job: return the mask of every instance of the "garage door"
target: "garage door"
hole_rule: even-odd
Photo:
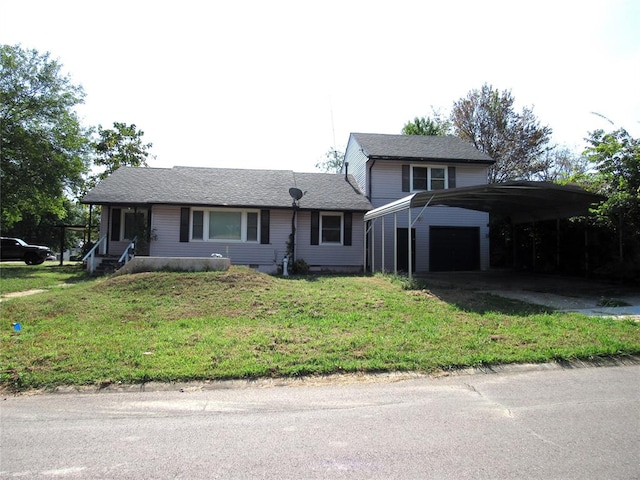
[[[430,229],[430,271],[459,271],[480,270],[480,231],[479,227],[438,227],[432,226]]]

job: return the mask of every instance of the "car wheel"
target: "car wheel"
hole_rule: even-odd
[[[27,254],[24,259],[25,263],[28,265],[34,265],[41,264],[44,260],[35,254]]]

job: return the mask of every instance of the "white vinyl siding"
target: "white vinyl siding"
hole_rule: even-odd
[[[337,244],[311,245],[311,212],[300,211],[297,217],[296,242],[295,258],[304,260],[313,270],[332,269],[361,270],[363,263],[363,237],[364,233],[363,222],[363,213],[354,211],[352,219],[352,246]]]
[[[270,244],[262,244],[255,242],[221,241],[199,241],[180,242],[180,206],[158,205],[153,207],[152,218],[152,228],[155,229],[156,239],[151,242],[151,256],[164,257],[209,257],[215,252],[231,259],[232,265],[249,265],[266,272],[275,272],[286,253],[286,243],[291,230],[291,210],[270,210]],[[198,212],[204,209],[193,209]]]
[[[364,193],[368,196],[369,194],[367,188],[367,161],[368,159],[364,154],[359,144],[351,136],[350,138],[345,153],[345,163],[348,163],[348,173],[352,175],[355,179]]]

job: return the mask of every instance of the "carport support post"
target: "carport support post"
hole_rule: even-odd
[[[393,252],[394,250],[394,273],[396,276],[398,272],[397,269],[397,213],[394,213],[394,233],[393,237],[394,245]]]
[[[375,274],[375,218],[372,222],[371,235],[371,243],[372,247],[371,258],[371,272]]]
[[[383,215],[382,220],[382,236],[381,247],[382,251],[381,260],[381,270],[383,274],[385,271],[385,222],[385,218]]]
[[[408,276],[409,280],[412,280],[412,249],[411,234],[412,222],[411,213],[411,209],[409,206],[408,211],[408,236],[407,234],[408,240]]]
[[[363,273],[367,274],[367,234],[368,230],[367,228],[368,222],[364,221],[363,224]]]

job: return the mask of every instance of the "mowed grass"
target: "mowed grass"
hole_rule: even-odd
[[[90,278],[80,263],[75,262],[71,263],[68,262],[61,267],[58,262],[47,261],[39,265],[27,265],[23,262],[4,262],[0,263],[0,294],[19,292],[35,289],[46,289],[79,282],[89,280]]]
[[[265,275],[246,268],[233,267],[227,272],[179,273],[157,272],[104,278],[1,303],[0,383],[11,389],[48,388],[60,385],[104,385],[118,382],[131,383],[287,376],[347,372],[414,371],[426,372],[466,366],[565,359],[640,353],[640,329],[637,322],[585,317],[580,315],[549,313],[537,307],[495,297],[462,292],[447,303],[425,289],[409,290],[389,276],[312,276],[287,279]],[[15,331],[11,324],[19,322],[23,329]]]

